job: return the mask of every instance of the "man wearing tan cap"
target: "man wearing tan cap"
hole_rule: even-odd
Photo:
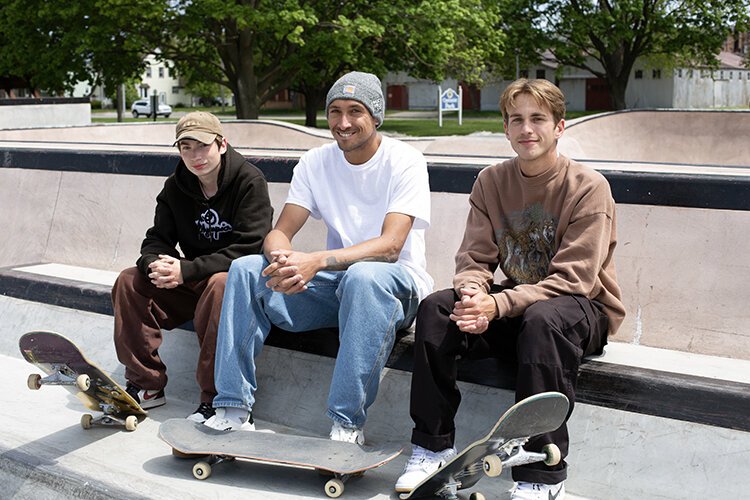
[[[112,289],[114,313],[114,340],[118,358],[125,367],[126,389],[145,409],[165,405],[166,368],[159,355],[163,329],[170,330],[192,320],[200,346],[196,376],[200,391],[200,407],[187,418],[201,423],[214,414],[211,403],[216,393],[214,382],[214,362],[217,332],[227,272],[233,259],[246,255],[260,253],[264,238],[271,228],[272,212],[266,181],[262,173],[229,145],[217,117],[207,112],[193,112],[185,115],[176,126],[176,144],[181,158],[174,172],[166,180],[157,198],[153,225],[146,233],[136,265],[121,272]]]

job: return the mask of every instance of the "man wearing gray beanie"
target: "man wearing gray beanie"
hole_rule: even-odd
[[[351,100],[355,100],[365,105],[371,115],[375,118],[377,128],[383,123],[385,108],[381,82],[376,76],[372,74],[354,71],[346,74],[334,83],[327,95],[326,104],[326,110],[327,112],[332,102],[338,99]]]
[[[205,423],[216,430],[253,429],[252,414],[257,386],[255,362],[273,325],[293,333],[338,326],[340,344],[328,396],[326,415],[332,420],[331,439],[363,444],[367,411],[377,396],[381,371],[394,344],[396,331],[409,327],[414,320],[419,300],[431,291],[433,282],[426,270],[424,233],[430,222],[430,194],[426,162],[421,152],[400,141],[381,135],[376,129],[383,122],[384,102],[380,81],[375,75],[353,71],[340,78],[331,88],[326,101],[327,121],[335,142],[307,151],[296,165],[285,206],[274,228],[264,240],[264,254],[234,260],[227,279],[216,356],[216,416]],[[291,241],[311,216],[324,222],[327,228],[327,248],[317,251],[294,248]]]

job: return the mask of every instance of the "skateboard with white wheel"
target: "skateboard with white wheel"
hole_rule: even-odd
[[[95,425],[122,425],[129,431],[135,430],[138,424],[147,414],[131,396],[102,370],[84,357],[80,350],[72,341],[57,333],[46,331],[33,331],[23,335],[19,341],[19,348],[25,360],[41,369],[46,376],[36,373],[29,376],[27,381],[28,389],[37,390],[46,385],[60,385],[76,396],[89,410],[103,413],[100,415],[84,414],[81,419],[81,425],[85,430]]]
[[[531,396],[517,403],[505,412],[487,435],[471,444],[443,466],[426,478],[410,491],[401,492],[399,496],[402,500],[423,497],[436,497],[453,500],[458,498],[456,491],[472,487],[484,476],[493,477],[500,475],[505,468],[542,461],[549,466],[557,465],[561,459],[560,449],[554,444],[548,444],[539,452],[526,451],[523,447],[531,437],[557,430],[564,422],[569,410],[569,401],[562,393],[548,392]],[[470,500],[483,500],[484,496],[480,492],[471,493]]]
[[[314,470],[333,477],[325,483],[324,490],[327,497],[336,498],[343,494],[345,482],[354,477],[362,476],[367,470],[379,467],[396,458],[403,449],[398,445],[370,446],[334,441],[327,438],[240,430],[232,431],[219,431],[185,419],[170,419],[160,424],[159,437],[171,447],[173,455],[183,458],[201,457],[192,470],[195,479],[204,480],[211,476],[215,465],[236,459],[267,464],[289,466]]]

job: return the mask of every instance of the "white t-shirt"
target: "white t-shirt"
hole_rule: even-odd
[[[379,236],[386,214],[394,212],[415,217],[413,226],[397,261],[406,267],[415,280],[421,299],[432,291],[433,281],[426,269],[425,244],[424,234],[430,223],[430,191],[426,162],[421,152],[402,142],[382,135],[382,141],[375,155],[366,164],[354,165],[349,163],[341,150],[335,142],[308,151],[300,159],[294,170],[290,188],[286,203],[298,205],[310,211],[312,217],[323,220],[328,229],[327,250],[345,248]]]

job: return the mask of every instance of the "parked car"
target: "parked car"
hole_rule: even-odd
[[[132,114],[135,119],[142,115],[147,116],[152,116],[151,104],[150,99],[141,99],[134,101],[131,107]],[[157,116],[163,116],[167,119],[172,112],[171,106],[161,103],[158,105]]]

